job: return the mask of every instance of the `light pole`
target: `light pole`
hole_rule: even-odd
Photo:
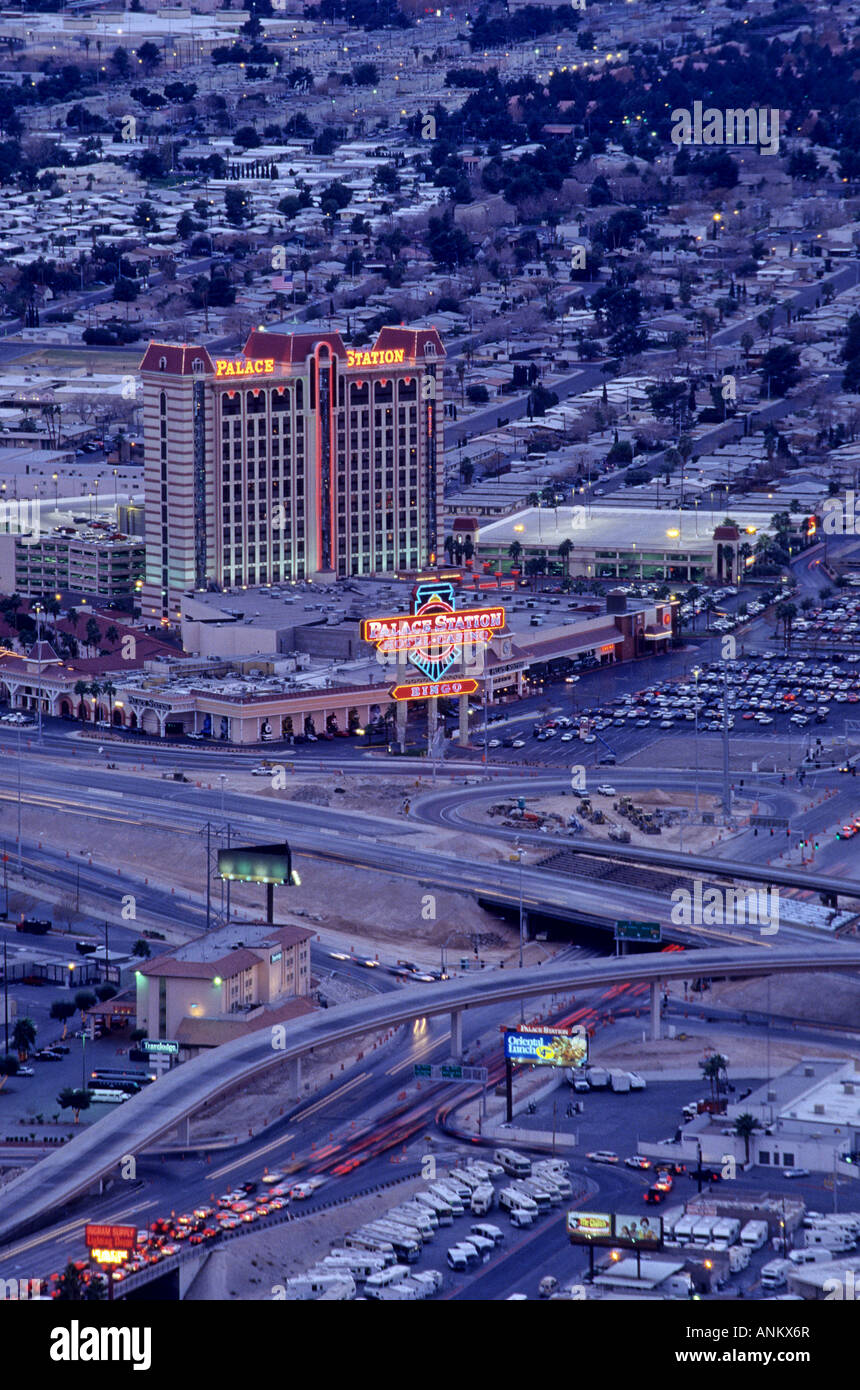
[[[42,615],[45,610],[41,604],[35,604],[34,608],[37,618],[38,677],[37,697],[38,715],[38,737],[40,744],[42,740],[42,705],[43,701],[42,680],[41,622]]]
[[[225,785],[228,779],[226,775],[222,773],[223,774],[219,774],[219,781],[221,785],[221,800],[220,807],[222,820],[224,818],[225,812]]]
[[[699,708],[698,683],[701,669],[697,666],[692,669],[695,685],[694,708],[695,717],[694,736],[695,770],[694,790],[695,796],[695,813],[698,820],[699,808],[699,765],[698,742],[698,722]]]
[[[524,963],[524,907],[523,884],[523,847],[517,842],[515,846],[518,858],[519,876],[519,969],[522,970]],[[524,1001],[521,996],[520,1003],[521,1023],[524,1022]]]

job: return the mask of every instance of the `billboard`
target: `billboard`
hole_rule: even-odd
[[[473,660],[479,648],[484,649],[496,633],[504,628],[506,619],[505,610],[500,607],[489,608],[457,609],[453,582],[439,578],[419,583],[413,592],[413,612],[365,619],[361,625],[361,639],[375,646],[382,660],[404,660],[416,668],[428,682],[436,683],[442,680],[458,660]]]
[[[661,1248],[663,1243],[663,1227],[661,1218],[634,1214],[568,1211],[566,1222],[567,1233],[571,1243],[578,1244],[620,1247],[640,1250],[644,1248]]]
[[[85,1228],[85,1243],[89,1249],[101,1249],[118,1250],[128,1252],[133,1250],[137,1243],[137,1228],[133,1226],[87,1224]]]
[[[584,1029],[579,1028],[575,1031],[558,1031],[550,1029],[536,1030],[506,1030],[504,1037],[505,1059],[513,1063],[562,1067],[577,1067],[585,1065],[588,1058],[588,1040]]]
[[[291,853],[288,844],[278,844],[231,848],[218,851],[218,876],[224,879],[283,885],[292,882]]]
[[[663,1242],[662,1219],[658,1217],[616,1213],[614,1217],[614,1243],[634,1248],[645,1246],[659,1247]]]
[[[448,697],[455,697],[477,693],[479,683],[473,678],[467,678],[440,682],[397,685],[389,692],[394,700],[430,699]]]
[[[570,1211],[567,1214],[567,1233],[572,1243],[582,1244],[603,1243],[612,1243],[612,1213],[602,1213]]]

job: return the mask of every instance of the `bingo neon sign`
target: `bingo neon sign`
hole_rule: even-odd
[[[366,619],[362,622],[361,639],[376,646],[377,650],[387,655],[406,653],[406,659],[431,682],[440,682],[463,652],[464,648],[485,645],[505,626],[506,617],[504,608],[455,609],[455,595],[451,582],[430,582],[416,586],[413,614]]]

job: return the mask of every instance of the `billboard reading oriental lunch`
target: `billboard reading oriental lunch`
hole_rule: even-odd
[[[504,1037],[505,1060],[515,1064],[540,1065],[559,1067],[583,1067],[588,1060],[588,1039],[585,1029],[580,1025],[567,1029],[555,1028],[506,1030]]]

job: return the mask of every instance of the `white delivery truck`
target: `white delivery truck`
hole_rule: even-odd
[[[620,1071],[612,1071],[610,1074],[610,1089],[615,1093],[625,1093],[631,1090],[630,1078],[628,1073]]]
[[[752,1250],[761,1249],[767,1241],[769,1232],[768,1222],[759,1220],[752,1220],[744,1225],[740,1233],[740,1243]]]
[[[605,1089],[609,1087],[610,1083],[610,1071],[603,1069],[591,1067],[587,1069],[586,1076],[590,1089]]]

